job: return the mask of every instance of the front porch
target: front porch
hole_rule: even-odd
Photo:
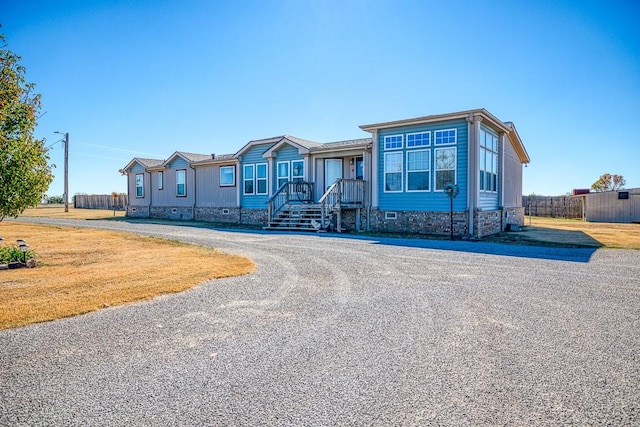
[[[350,179],[338,178],[322,195],[316,202],[314,198],[314,183],[301,181],[290,181],[283,184],[268,200],[268,225],[263,229],[268,230],[280,230],[321,232],[332,230],[339,232],[344,231],[342,222],[343,212],[347,210],[355,210],[355,228],[361,231],[360,210],[365,207],[365,187],[366,181],[359,179]]]

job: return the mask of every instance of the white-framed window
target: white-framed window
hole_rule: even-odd
[[[243,165],[243,194],[247,195],[251,195],[255,194],[255,165],[252,164],[248,165]]]
[[[181,197],[185,197],[186,195],[186,170],[182,169],[180,170],[176,170],[176,196]]]
[[[295,161],[291,161],[291,173],[292,181],[296,182],[297,181],[304,181],[304,161],[302,160],[293,160]]]
[[[220,186],[223,187],[231,186],[235,186],[235,166],[220,166]]]
[[[144,174],[136,174],[135,176],[136,194],[136,198],[143,198],[144,196]]]
[[[434,131],[434,145],[448,145],[457,143],[457,129],[450,129],[438,130]]]
[[[280,188],[282,185],[290,180],[290,165],[289,161],[285,161],[281,162],[277,162],[277,188]]]
[[[480,133],[480,154],[479,177],[480,191],[489,192],[497,192],[497,173],[498,167],[499,141],[498,136],[481,128]]]
[[[406,134],[406,144],[407,148],[421,147],[430,146],[431,142],[431,134],[428,130],[427,132],[412,133]]]
[[[456,184],[456,174],[457,154],[456,147],[449,147],[447,148],[437,148],[434,150],[435,164],[435,191],[443,191],[447,184]]]
[[[159,171],[157,175],[157,180],[158,190],[163,190],[163,172],[161,171]]]
[[[397,152],[384,153],[384,192],[402,192],[403,187],[402,184],[403,160],[403,153],[401,151]]]
[[[384,139],[384,149],[387,150],[391,150],[402,149],[403,147],[403,135],[399,134],[401,135],[393,135],[385,136]]]
[[[268,167],[267,163],[260,163],[255,165],[256,167],[256,195],[264,195],[268,194],[268,186],[267,184],[268,180]]]
[[[425,192],[430,190],[430,150],[412,150],[406,152],[406,192]]]

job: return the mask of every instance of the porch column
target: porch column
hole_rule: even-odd
[[[469,139],[468,180],[468,207],[469,211],[468,214],[469,234],[474,235],[475,226],[474,221],[474,215],[478,206],[479,196],[479,181],[478,177],[479,171],[479,146],[481,123],[483,119],[481,115],[474,115],[472,119],[472,127],[470,123],[469,129],[470,131]]]
[[[373,208],[378,208],[378,195],[379,169],[378,165],[379,163],[379,152],[378,129],[372,131],[372,146],[370,166],[365,169],[369,172],[369,176],[365,178],[369,183],[369,187],[371,195],[371,204]]]

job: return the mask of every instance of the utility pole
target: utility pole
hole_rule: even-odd
[[[68,212],[69,208],[68,197],[68,154],[69,138],[69,134],[67,131],[64,135],[64,193],[63,197],[64,201],[64,212]],[[64,134],[61,132],[57,131],[53,133]]]

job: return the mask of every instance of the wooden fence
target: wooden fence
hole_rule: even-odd
[[[568,218],[583,219],[583,198],[579,197],[563,196],[523,196],[523,205],[525,209],[525,215],[529,215],[547,217]]]
[[[128,196],[120,194],[116,199],[111,195],[74,195],[73,202],[74,208],[91,209],[102,209],[113,210],[115,204],[115,210],[124,211],[128,202]]]

